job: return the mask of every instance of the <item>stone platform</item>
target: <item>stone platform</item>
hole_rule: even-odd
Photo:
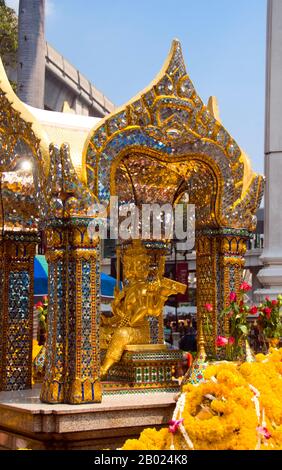
[[[120,448],[126,439],[138,437],[144,428],[149,427],[161,428],[166,425],[171,418],[175,405],[175,393],[161,392],[142,394],[120,394],[104,396],[101,404],[70,405],[52,405],[44,404],[39,401],[40,386],[35,386],[32,390],[12,392],[0,392],[0,449],[10,449],[27,448],[41,450],[50,450],[54,449],[63,450],[99,450]]]

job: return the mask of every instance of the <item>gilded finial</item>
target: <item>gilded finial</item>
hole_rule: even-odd
[[[203,330],[202,318],[199,318],[198,323],[199,321],[198,330],[198,339],[197,343],[198,345],[198,351],[197,356],[194,361],[192,365],[188,370],[184,376],[181,383],[181,388],[188,383],[193,384],[197,384],[201,383],[204,379],[204,372],[207,367],[208,363],[206,361],[206,357],[207,357],[205,349],[205,342]]]
[[[206,358],[205,344],[205,340],[203,330],[203,321],[202,317],[199,318],[198,335],[198,352],[197,357],[201,357],[201,359],[205,360]]]

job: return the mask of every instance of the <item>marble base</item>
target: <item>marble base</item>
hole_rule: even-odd
[[[261,258],[264,263],[277,263],[271,265],[269,264],[259,271],[257,276],[259,281],[263,286],[261,289],[257,289],[254,294],[257,302],[261,302],[264,301],[265,297],[269,297],[272,300],[277,299],[277,296],[282,294],[282,266],[280,257],[275,260],[274,258],[270,258],[263,255]]]
[[[278,295],[280,295],[282,294],[282,290],[280,287],[279,289],[275,288],[262,288],[264,289],[259,289],[254,292],[254,298],[257,303],[260,303],[264,301],[266,297],[269,297],[270,300],[276,300]]]
[[[92,450],[115,449],[121,447],[127,438],[137,438],[144,428],[149,427],[161,428],[167,425],[172,416],[175,405],[175,393],[131,394],[127,395],[119,394],[103,397],[102,403],[79,405],[50,405],[39,402],[40,387],[36,386],[32,390],[11,392],[0,392],[0,449],[14,450],[20,448],[26,448],[42,450]]]

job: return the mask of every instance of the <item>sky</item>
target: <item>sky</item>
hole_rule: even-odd
[[[124,104],[149,84],[160,70],[169,51],[172,39],[178,38],[181,42],[188,73],[202,99],[206,102],[210,95],[215,95],[218,99],[222,123],[251,158],[255,171],[263,173],[264,165],[265,53],[266,43],[266,0],[86,0],[47,0],[46,23],[46,40],[61,53],[116,105]],[[6,0],[7,4],[17,9],[18,0]]]

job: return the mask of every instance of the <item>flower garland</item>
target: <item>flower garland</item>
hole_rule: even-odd
[[[190,385],[185,387],[186,395],[186,405],[184,413],[185,426],[189,429],[191,437],[197,450],[207,450],[211,449],[218,450],[254,448],[256,443],[256,432],[252,433],[252,429],[256,430],[257,424],[257,417],[254,407],[251,402],[252,394],[250,389],[245,387],[245,381],[236,372],[236,367],[230,368],[229,364],[223,364],[218,367],[217,373],[213,376],[215,380],[210,380],[201,384],[196,388]],[[179,442],[179,448],[181,448],[181,442]]]
[[[149,428],[144,430],[141,434],[139,439],[131,439],[127,440],[121,450],[152,450],[169,449],[170,445],[169,444],[169,434],[168,429],[162,429],[158,431],[154,428]]]
[[[194,450],[194,446],[184,426],[184,418],[182,417],[184,412],[185,404],[185,395],[186,394],[182,393],[179,398],[174,412],[172,420],[169,423],[169,431],[171,434],[171,443],[170,450],[175,450],[174,440],[174,436],[176,433],[178,429],[179,429],[185,442],[186,446],[189,450]]]
[[[282,450],[282,349],[278,350],[271,349],[268,356],[261,354],[256,356],[257,362],[237,365],[232,363],[223,362],[209,365],[205,372],[205,381],[197,386],[190,384],[184,386],[168,429],[163,429],[159,431],[146,429],[141,435],[139,440],[128,440],[122,449],[150,450],[155,449],[163,450],[170,449],[183,450],[187,449],[204,450]]]

